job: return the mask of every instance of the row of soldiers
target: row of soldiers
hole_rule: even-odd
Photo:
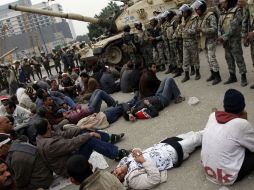
[[[254,7],[253,0],[249,0],[247,5],[244,0],[220,0],[219,9],[215,8],[213,9],[207,8],[206,2],[202,0],[197,0],[191,5],[183,4],[178,11],[170,10],[150,19],[149,25],[144,31],[141,22],[134,23],[137,31],[132,37],[129,25],[124,27],[123,42],[123,48],[128,54],[131,61],[135,62],[136,58],[137,52],[141,53],[146,63],[155,62],[161,70],[165,70],[165,64],[169,64],[169,70],[165,73],[175,73],[174,77],[180,76],[184,70],[184,77],[181,82],[189,81],[191,75],[195,75],[195,80],[199,80],[201,76],[199,70],[200,66],[199,55],[200,50],[204,51],[208,62],[211,74],[207,79],[208,82],[211,81],[213,86],[221,82],[221,78],[219,70],[219,66],[216,56],[216,47],[218,43],[222,44],[225,50],[225,58],[227,63],[230,76],[223,84],[229,84],[237,81],[236,72],[236,65],[238,66],[241,77],[241,86],[247,86],[246,69],[246,65],[243,56],[243,52],[241,42],[243,40],[245,46],[251,46],[252,59],[254,64],[254,32],[253,34],[254,26],[253,22],[254,14]],[[254,88],[253,84],[250,88]]]

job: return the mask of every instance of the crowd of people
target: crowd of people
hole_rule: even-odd
[[[249,24],[252,17],[251,10],[240,0],[221,0],[219,11],[209,11],[205,1],[196,0],[192,5],[183,4],[179,10],[181,14],[173,10],[169,10],[150,19],[150,26],[144,31],[141,23],[135,23],[136,33],[132,35],[130,26],[124,26],[123,43],[122,48],[128,58],[128,62],[120,71],[101,64],[83,66],[78,58],[74,65],[75,50],[72,59],[65,48],[61,53],[53,50],[52,56],[58,76],[52,76],[49,58],[42,52],[40,58],[24,58],[22,63],[15,62],[15,68],[10,70],[9,96],[0,96],[0,189],[24,189],[29,190],[48,189],[52,183],[55,175],[69,178],[73,184],[80,185],[80,189],[120,190],[128,188],[137,189],[150,189],[162,183],[167,181],[167,170],[174,167],[179,167],[190,155],[196,148],[201,146],[201,164],[205,174],[210,181],[223,185],[230,185],[242,179],[254,169],[253,159],[254,145],[254,129],[249,121],[245,109],[245,99],[242,93],[234,89],[230,89],[225,92],[223,103],[224,110],[211,113],[204,129],[196,132],[192,131],[173,137],[166,138],[144,150],[139,149],[127,150],[119,147],[115,144],[123,140],[125,133],[109,134],[103,130],[122,117],[128,122],[149,119],[159,116],[159,112],[167,107],[173,102],[177,104],[183,102],[185,98],[173,78],[179,76],[184,72],[183,82],[190,80],[190,75],[195,75],[195,80],[199,80],[201,76],[199,70],[199,49],[205,51],[211,74],[207,81],[212,81],[213,86],[221,82],[218,63],[216,59],[216,42],[222,43],[225,50],[225,57],[228,65],[230,77],[224,84],[229,84],[237,81],[235,67],[235,61],[238,66],[241,76],[241,86],[247,86],[246,69],[242,53],[241,38],[244,38],[244,45],[252,47],[253,28]],[[93,151],[97,152],[120,163],[110,172],[94,168],[88,161]],[[128,102],[119,102],[110,95],[119,91],[126,93],[134,92],[134,96]],[[167,63],[169,67],[166,73],[175,73],[172,78],[167,76],[161,82],[156,75],[157,71],[164,71]],[[40,68],[41,62],[48,76],[43,76]],[[34,71],[36,71],[39,80],[35,80]],[[104,101],[107,107],[101,107]],[[62,62],[64,67],[62,72]]]

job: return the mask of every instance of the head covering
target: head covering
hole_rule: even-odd
[[[33,93],[33,88],[31,87],[27,87],[26,89],[26,93]]]
[[[3,145],[8,143],[11,142],[10,136],[6,134],[0,134],[0,147],[3,146]]]
[[[178,9],[182,12],[186,12],[190,10],[191,10],[191,8],[188,4],[184,4]]]
[[[1,96],[0,97],[0,101],[8,100],[9,99],[8,96],[3,96],[5,95]]]
[[[62,76],[68,76],[68,73],[62,73]]]
[[[245,99],[242,93],[234,89],[230,89],[228,90],[227,90],[224,96],[224,106],[225,112],[227,112],[237,114],[241,113],[244,110],[245,106]]]

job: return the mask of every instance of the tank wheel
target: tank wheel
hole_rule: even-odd
[[[109,64],[114,64],[112,65],[119,64],[121,62],[123,54],[122,56],[122,52],[121,50],[118,46],[112,45],[114,46],[110,46],[106,48],[106,57]]]

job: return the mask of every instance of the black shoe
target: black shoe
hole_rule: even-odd
[[[128,156],[131,152],[131,151],[123,149],[121,149],[118,151],[118,155],[115,159],[116,161],[120,161],[121,159]]]
[[[207,82],[209,82],[215,79],[215,76],[213,71],[211,70],[210,69],[211,74],[209,78],[206,79]]]
[[[250,89],[254,89],[254,85],[252,85],[251,84]]]
[[[241,85],[242,87],[247,86],[248,82],[247,81],[246,74],[242,74],[241,77]]]
[[[172,69],[172,74],[173,74],[177,73],[178,69],[176,66],[173,66]]]
[[[237,82],[237,79],[235,74],[231,73],[230,72],[230,77],[229,78],[225,83],[224,81],[224,85],[225,85]]]
[[[182,80],[181,82],[183,83],[189,80],[190,79],[189,72],[190,71],[185,71],[185,76]]]
[[[214,72],[214,79],[212,83],[212,85],[215,85],[221,82],[221,77],[219,71],[218,72]]]
[[[168,74],[172,72],[172,66],[170,65],[169,64],[168,69],[165,73],[166,74]]]
[[[166,70],[165,65],[166,64],[162,64],[160,67],[160,71],[165,71]]]
[[[194,66],[191,66],[191,71],[190,76],[196,75],[195,74],[195,70]]]
[[[181,68],[177,68],[176,70],[176,74],[172,77],[175,78],[181,76],[181,75],[183,71],[183,69]]]
[[[199,80],[201,77],[199,70],[200,69],[196,69],[196,73],[195,80]]]
[[[121,141],[125,134],[123,133],[119,134],[112,134],[111,137],[111,142],[110,140],[111,144],[115,144]]]

